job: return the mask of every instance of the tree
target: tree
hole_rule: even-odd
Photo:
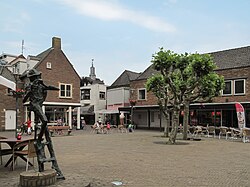
[[[154,94],[158,99],[158,103],[160,110],[161,113],[163,113],[166,119],[167,123],[164,124],[164,136],[167,137],[168,137],[169,133],[170,121],[170,111],[171,111],[168,105],[170,99],[167,85],[164,84],[164,79],[162,75],[160,74],[158,74],[154,76],[149,78],[147,81],[146,85],[147,91],[152,91]]]
[[[170,110],[171,106],[172,118],[172,126],[169,138],[169,142],[173,144],[175,143],[177,132],[179,121],[179,117],[180,107],[182,102],[181,91],[181,87],[179,77],[180,72],[176,67],[176,62],[178,62],[179,58],[178,54],[174,53],[170,50],[166,51],[162,48],[160,48],[160,51],[156,53],[153,57],[152,61],[153,63],[153,67],[159,72],[161,76],[156,75],[148,80],[146,84],[147,89],[152,91],[158,99],[158,103],[160,103],[160,107],[162,108],[167,119],[169,122]],[[166,133],[166,130],[163,132]]]
[[[188,78],[183,82],[185,86],[182,87],[183,105],[184,113],[183,124],[184,130],[183,135],[183,139],[187,140],[187,133],[189,118],[189,107],[190,103],[201,102],[209,102],[214,97],[219,95],[224,86],[224,78],[215,73],[214,71],[216,67],[213,61],[211,56],[207,54],[200,54],[196,53],[192,54],[186,56],[186,61],[189,62],[187,67],[188,71]]]
[[[174,144],[176,139],[178,124],[179,126],[179,116],[182,105],[184,106],[184,139],[186,139],[189,113],[189,106],[190,102],[193,102],[209,100],[213,97],[218,95],[223,86],[223,78],[216,74],[214,70],[216,67],[212,60],[211,56],[207,54],[201,55],[197,53],[193,54],[177,54],[169,50],[167,51],[160,47],[160,51],[154,54],[152,60],[153,66],[158,72],[159,70],[160,75],[154,75],[153,77],[149,78],[146,84],[147,89],[155,94],[158,99],[159,107],[164,110],[167,115],[165,115],[169,122],[170,107],[171,107],[172,117],[172,126],[170,135],[169,140],[170,143]],[[164,129],[164,133],[166,132]]]

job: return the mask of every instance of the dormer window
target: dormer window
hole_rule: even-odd
[[[51,63],[49,62],[47,62],[46,67],[47,69],[51,69]]]

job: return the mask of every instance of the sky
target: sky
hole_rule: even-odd
[[[52,37],[60,37],[62,41],[62,49],[80,76],[89,76],[91,63],[93,58],[97,77],[104,81],[106,85],[111,85],[121,74],[124,70],[128,70],[136,72],[143,72],[151,63],[153,53],[158,52],[160,47],[179,53],[206,53],[241,47],[250,46],[250,15],[249,11],[250,5],[250,0],[27,0],[23,1],[17,0],[6,1],[0,1],[1,10],[0,23],[0,53],[14,54],[17,55],[21,54],[22,48],[22,40],[24,40],[24,49],[23,53],[26,58],[29,55],[36,55],[51,47]]]

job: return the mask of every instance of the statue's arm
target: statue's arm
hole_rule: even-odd
[[[46,86],[47,88],[47,90],[61,90],[57,87],[53,86]]]
[[[30,96],[31,92],[30,91],[28,92],[27,93],[24,97],[23,99],[23,103],[25,103]]]
[[[49,86],[45,85],[43,81],[40,79],[41,80],[37,80],[45,87],[46,90],[60,90],[60,89],[54,86]]]

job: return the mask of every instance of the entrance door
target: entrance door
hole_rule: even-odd
[[[5,130],[15,130],[16,118],[16,111],[14,110],[6,110],[5,113]]]

